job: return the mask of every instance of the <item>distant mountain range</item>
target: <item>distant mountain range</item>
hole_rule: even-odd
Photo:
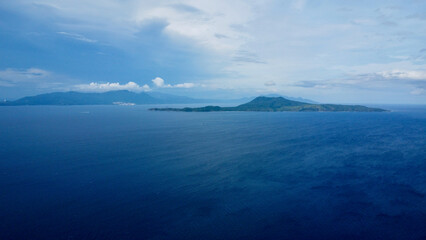
[[[13,101],[0,102],[0,106],[35,105],[108,105],[117,104],[121,105],[132,104],[178,104],[201,103],[215,102],[215,100],[203,99],[196,99],[188,97],[179,96],[156,92],[148,93],[143,92],[139,93],[132,92],[125,90],[120,90],[118,91],[112,91],[101,93],[88,93],[69,91],[71,92],[59,92],[49,93],[26,97]]]
[[[67,92],[58,92],[43,94],[32,96],[22,98],[15,101],[5,102],[1,105],[105,105],[114,104],[114,102],[125,102],[139,104],[153,103],[157,103],[159,100],[145,93],[136,93],[125,90],[120,91],[113,91],[101,93],[97,93]]]
[[[258,97],[253,100],[247,103],[234,107],[229,107],[209,106],[197,108],[153,108],[149,110],[158,111],[171,111],[194,112],[202,112],[225,111],[252,111],[269,112],[292,111],[300,112],[305,111],[312,111],[335,112],[383,112],[387,110],[376,108],[370,108],[365,106],[357,105],[348,105],[326,104],[315,104],[309,103],[290,100],[282,97]]]
[[[149,104],[181,104],[204,103],[233,103],[238,104],[253,100],[256,97],[249,97],[237,99],[199,99],[182,96],[178,96],[159,92],[139,93],[132,92],[125,90],[121,90],[117,91],[112,91],[100,93],[90,93],[70,91],[71,92],[55,92],[26,97],[13,101],[8,101],[0,102],[0,106],[36,105],[109,105],[116,104],[120,105]],[[309,103],[317,103],[311,100],[299,98],[284,97],[290,100],[301,101]],[[279,95],[266,95],[269,97],[279,97]]]

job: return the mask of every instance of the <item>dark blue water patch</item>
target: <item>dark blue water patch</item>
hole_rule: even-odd
[[[399,108],[387,113],[261,113],[227,112],[205,113],[151,112],[141,106],[74,106],[64,107],[47,106],[43,107],[0,107],[0,239],[426,239],[426,108]]]

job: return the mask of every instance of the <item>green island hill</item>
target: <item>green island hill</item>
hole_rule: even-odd
[[[285,98],[281,97],[266,97],[260,96],[249,102],[238,106],[232,107],[209,106],[193,108],[186,107],[184,108],[152,108],[149,110],[156,111],[169,111],[192,112],[208,112],[231,111],[245,111],[268,112],[281,112],[285,111],[300,112],[384,112],[388,110],[377,108],[372,108],[364,106],[358,105],[350,105],[328,104],[315,104],[296,101],[289,100]]]

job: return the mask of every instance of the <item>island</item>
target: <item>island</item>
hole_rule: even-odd
[[[152,108],[149,110],[156,111],[169,111],[192,112],[207,112],[230,111],[245,111],[268,112],[281,112],[285,111],[300,112],[384,112],[388,110],[377,108],[372,108],[364,106],[358,105],[350,105],[328,104],[315,104],[309,103],[290,100],[282,97],[268,97],[260,96],[249,102],[238,106],[232,107],[209,106],[194,108],[184,107],[186,108]]]

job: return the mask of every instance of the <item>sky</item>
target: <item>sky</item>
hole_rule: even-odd
[[[258,0],[184,0],[180,1],[146,0],[0,0],[0,99],[13,99],[47,92],[66,91],[100,92],[114,90],[128,90],[138,92],[154,91],[200,98],[224,98],[228,99],[273,94],[306,98],[326,103],[426,104],[426,0],[385,1],[296,0]]]

